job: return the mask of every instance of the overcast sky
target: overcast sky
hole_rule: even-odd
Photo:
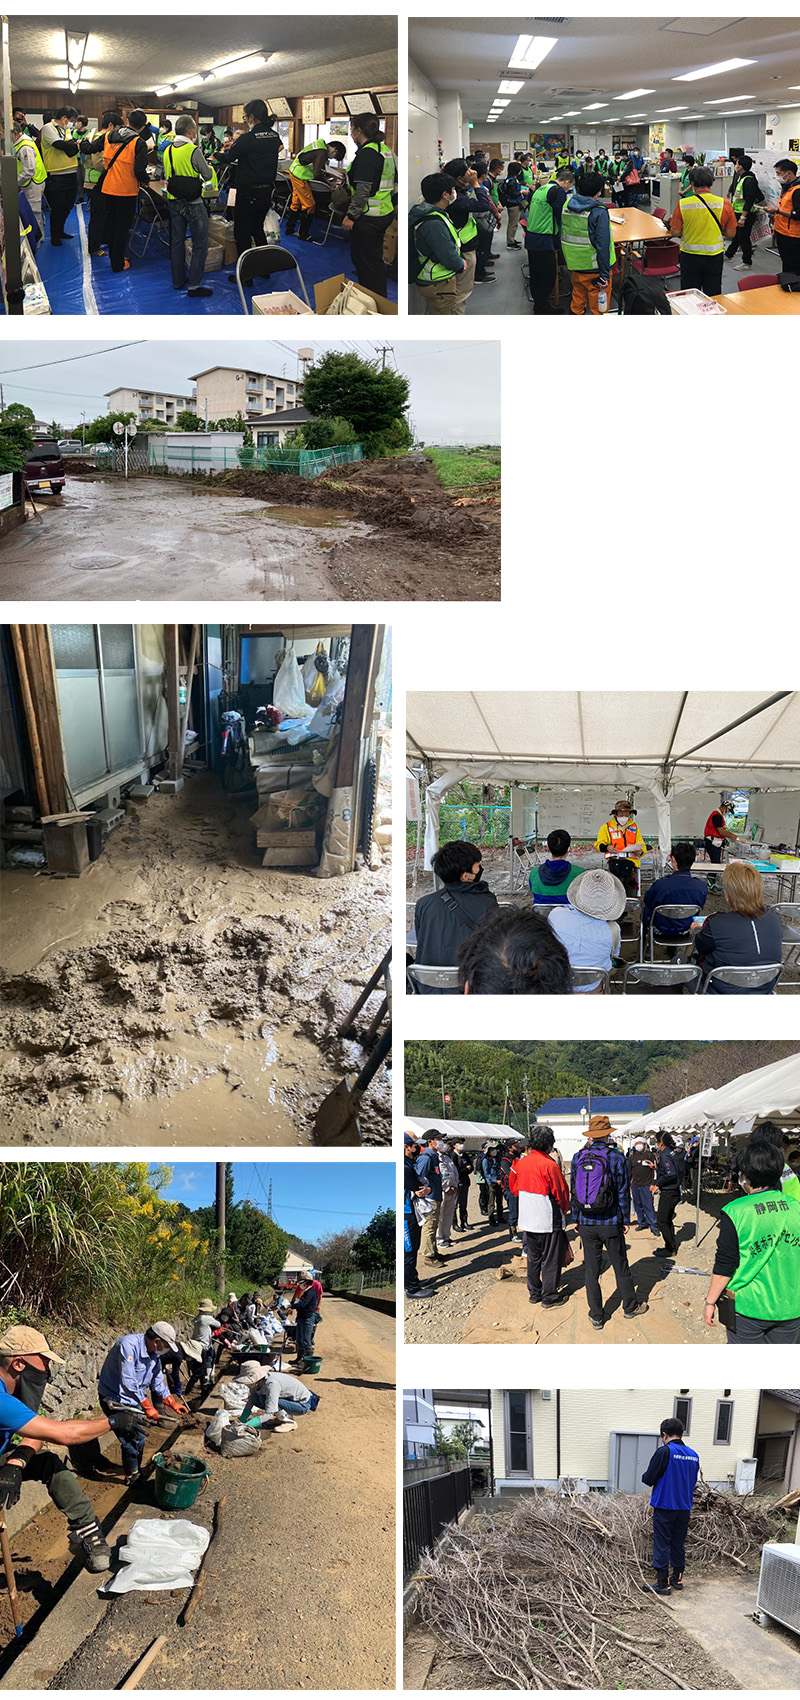
[[[106,411],[106,392],[119,386],[190,394],[192,374],[218,364],[242,368],[249,359],[253,368],[290,378],[298,376],[294,346],[278,342],[228,341],[206,338],[202,340],[143,340],[123,347],[110,341],[96,342],[21,340],[5,346],[0,354],[0,374],[6,406],[15,400],[29,406],[42,422],[55,419],[66,427],[79,425],[83,411],[89,421]],[[498,344],[468,341],[416,342],[397,341],[395,362],[411,382],[411,414],[418,436],[425,442],[463,441],[473,443],[500,442],[500,390]],[[355,348],[365,357],[374,358],[377,347],[393,339],[372,332],[370,337],[324,344],[332,348]],[[315,346],[311,337],[302,346]]]

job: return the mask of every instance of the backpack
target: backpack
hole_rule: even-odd
[[[671,315],[671,310],[663,284],[654,280],[649,280],[633,270],[623,283],[621,308],[622,312],[633,315]]]
[[[575,1165],[574,1196],[582,1213],[600,1216],[612,1215],[618,1207],[617,1192],[611,1172],[611,1153],[605,1145],[589,1145],[578,1154]]]

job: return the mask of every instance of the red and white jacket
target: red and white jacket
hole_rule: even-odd
[[[553,1158],[534,1150],[519,1159],[512,1167],[509,1178],[510,1191],[519,1197],[519,1210],[518,1227],[522,1231],[547,1233],[562,1228],[564,1215],[569,1211],[569,1189],[558,1165]]]

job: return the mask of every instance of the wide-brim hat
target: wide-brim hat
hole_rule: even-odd
[[[630,814],[635,814],[637,810],[625,799],[618,799],[614,806],[613,813],[616,814],[620,810]]]
[[[610,1134],[614,1132],[615,1128],[606,1115],[597,1115],[590,1118],[587,1136],[590,1139]]]
[[[195,1341],[180,1341],[181,1349],[185,1357],[189,1358],[194,1362],[201,1363],[203,1359],[203,1350],[199,1343]]]
[[[200,1314],[211,1315],[216,1315],[217,1311],[217,1306],[213,1300],[209,1299],[204,1299],[200,1301],[198,1309]]]
[[[616,920],[625,911],[627,896],[623,884],[617,877],[604,868],[595,868],[584,871],[569,887],[568,904],[587,916],[607,921]]]

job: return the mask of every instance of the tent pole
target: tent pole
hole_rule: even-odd
[[[683,692],[671,733],[669,743],[664,757],[663,766],[665,770],[675,740],[688,696],[688,691]]]
[[[699,1243],[699,1226],[700,1204],[702,1162],[703,1158],[702,1149],[703,1140],[701,1135],[700,1141],[698,1147],[698,1159],[696,1193],[696,1212],[695,1235],[695,1246],[697,1247]]]
[[[673,768],[681,761],[685,759],[690,755],[714,742],[767,709],[794,694],[786,691],[775,693],[754,708],[725,726],[718,731],[675,758],[672,764]]]

